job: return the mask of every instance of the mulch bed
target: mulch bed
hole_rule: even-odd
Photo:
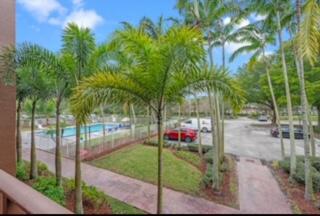
[[[315,201],[308,201],[304,199],[304,193],[305,189],[304,185],[294,182],[290,182],[289,179],[289,174],[283,170],[279,168],[275,168],[272,166],[268,166],[271,168],[272,172],[279,184],[281,189],[286,195],[290,203],[294,213],[311,214],[320,214],[320,208],[319,210],[320,202],[320,193],[315,194]]]
[[[210,187],[202,188],[200,192],[204,195],[203,196],[210,200],[220,204],[228,206],[233,208],[240,209],[238,197],[238,179],[236,167],[236,160],[233,156],[227,155],[226,156],[229,164],[228,165],[228,170],[223,173],[223,179],[220,191],[215,191]]]
[[[87,200],[83,200],[84,215],[85,214],[112,214],[112,210],[110,206],[106,203],[101,204],[103,205],[97,206],[92,202]],[[75,212],[75,193],[73,190],[71,193],[67,193],[66,196],[66,208],[73,212]]]
[[[228,168],[223,174],[223,183],[221,186],[221,190],[219,191],[215,191],[210,187],[206,187],[205,189],[202,185],[200,191],[200,196],[201,196],[211,201],[215,202],[219,204],[225,205],[233,208],[240,209],[238,198],[238,180],[236,166],[236,157],[235,157],[231,155],[226,155],[226,160],[228,163]],[[198,168],[204,176],[207,169],[207,164],[203,159],[200,166],[196,166],[193,164],[185,160],[185,161]],[[184,159],[179,157],[180,159],[184,160]],[[172,152],[175,153],[174,149]],[[178,157],[178,156],[176,154],[174,155]]]

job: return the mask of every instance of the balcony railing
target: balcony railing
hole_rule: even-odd
[[[72,212],[64,208],[43,195],[27,185],[0,169],[0,214],[72,214]]]

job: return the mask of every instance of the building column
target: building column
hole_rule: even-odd
[[[0,79],[0,169],[4,170],[12,175],[15,175],[16,169],[16,147],[15,138],[16,106],[16,90],[14,86],[6,86]],[[15,45],[15,12],[16,0],[0,0],[0,50],[2,46]]]

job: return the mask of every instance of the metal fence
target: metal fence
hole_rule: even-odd
[[[144,141],[148,136],[148,128],[146,125],[128,129],[122,129],[115,131],[108,132],[103,135],[103,132],[98,132],[87,134],[87,139],[82,139],[80,143],[81,143],[81,148],[80,153],[82,160],[89,160],[103,155],[109,152],[122,147],[133,143],[140,142]],[[56,138],[44,135],[38,131],[35,136],[35,141],[37,149],[40,149],[55,154],[55,139]],[[61,140],[61,152],[64,157],[73,158],[75,157],[75,136],[71,137],[63,137]],[[30,132],[23,132],[22,135],[22,142],[25,148],[30,148],[30,144],[31,136]],[[166,123],[164,127],[171,128],[176,126],[177,120],[171,120]],[[157,125],[154,124],[150,126],[150,132],[153,137],[157,134]]]

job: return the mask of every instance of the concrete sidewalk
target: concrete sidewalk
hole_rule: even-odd
[[[260,160],[253,159],[244,157],[240,157],[240,159],[237,163],[237,167],[239,183],[239,195],[240,209],[241,213],[260,214],[291,214],[292,212],[290,205],[287,200],[285,196],[282,192],[277,182],[270,171],[268,167],[261,164]]]
[[[83,181],[90,185],[94,186],[103,191],[110,196],[136,207],[150,213],[156,213],[157,186],[151,184],[118,174],[83,163],[82,164],[82,175]],[[164,197],[163,212],[169,214],[221,214],[233,214],[240,213],[240,211],[229,207],[214,203],[210,201],[165,188],[164,189]],[[37,150],[37,160],[42,162],[48,165],[49,170],[54,172],[54,155],[43,151]],[[74,170],[75,164],[73,160],[63,158],[62,165],[62,176],[69,178],[74,178]],[[30,151],[25,149],[23,153],[23,159],[30,161]]]

